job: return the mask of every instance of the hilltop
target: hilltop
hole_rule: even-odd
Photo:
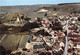
[[[42,9],[48,10],[48,12],[52,12],[53,13],[49,14],[50,16],[54,14],[55,13],[60,14],[58,15],[62,14],[60,15],[65,14],[69,14],[75,11],[80,13],[80,3],[62,3],[64,4],[59,4],[55,5],[51,4],[40,4],[32,5],[28,5],[14,6],[0,6],[0,17],[1,15],[4,16],[4,14],[11,13],[15,13],[26,12],[27,14],[26,15],[32,18],[39,17],[43,17],[44,13],[37,12],[40,11]]]

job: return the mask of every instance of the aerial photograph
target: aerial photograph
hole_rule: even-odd
[[[0,0],[0,55],[80,55],[80,0]]]

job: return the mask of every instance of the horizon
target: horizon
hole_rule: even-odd
[[[3,0],[0,0],[0,6],[15,6],[28,5],[32,5],[45,4],[54,4],[54,5],[66,3],[80,3],[80,0],[65,0],[67,1],[63,0],[5,0],[7,1]]]

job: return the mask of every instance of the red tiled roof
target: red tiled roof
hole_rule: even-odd
[[[73,50],[72,49],[68,49],[69,54],[70,53],[73,53]]]
[[[69,54],[70,53],[73,53],[73,50],[72,49],[68,49]]]
[[[71,37],[73,37],[80,38],[80,35],[74,34],[72,35],[70,32],[68,36]]]
[[[55,19],[57,18],[53,16],[53,19]]]
[[[45,36],[44,35],[45,39],[49,39],[47,38],[49,37]]]
[[[77,46],[77,43],[74,43],[74,46]]]
[[[48,25],[50,23],[47,23],[43,22],[42,24]]]
[[[36,19],[31,19],[31,21],[36,21]]]
[[[57,35],[60,36],[64,33],[59,33],[58,31]]]

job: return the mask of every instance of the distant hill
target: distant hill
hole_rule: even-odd
[[[72,4],[80,4],[80,2],[78,3],[62,3],[57,5],[66,5],[69,4],[67,5]]]
[[[0,14],[10,13],[14,13],[13,12],[15,13],[18,12],[29,12],[37,10],[37,9],[42,7],[46,5],[25,5],[23,6],[0,6]]]
[[[48,9],[54,9],[54,8],[58,11],[62,10],[62,11],[66,12],[67,11],[73,12],[74,11],[80,11],[80,3],[64,3],[66,4],[62,3],[64,4],[53,5],[45,4],[40,5],[42,4],[36,5],[30,5],[18,6],[0,6],[0,14],[3,14],[13,12],[28,12],[35,11],[36,10],[44,7]]]
[[[72,4],[68,3],[63,4],[53,5],[52,5],[48,7],[42,7],[45,9],[51,10],[52,9],[54,11],[67,12],[74,12],[75,11],[80,12],[80,3],[70,3]]]
[[[62,4],[55,5],[51,4],[42,4],[32,5],[28,5],[14,6],[0,6],[0,14],[14,13],[23,12],[27,12],[27,15],[33,18],[38,16],[40,17],[44,14],[42,14],[36,12],[39,11],[41,9],[45,9],[50,11],[54,13],[54,12],[58,12],[63,14],[70,13],[76,11],[80,13],[80,3],[64,3]],[[39,16],[38,14],[39,14],[41,15]]]

